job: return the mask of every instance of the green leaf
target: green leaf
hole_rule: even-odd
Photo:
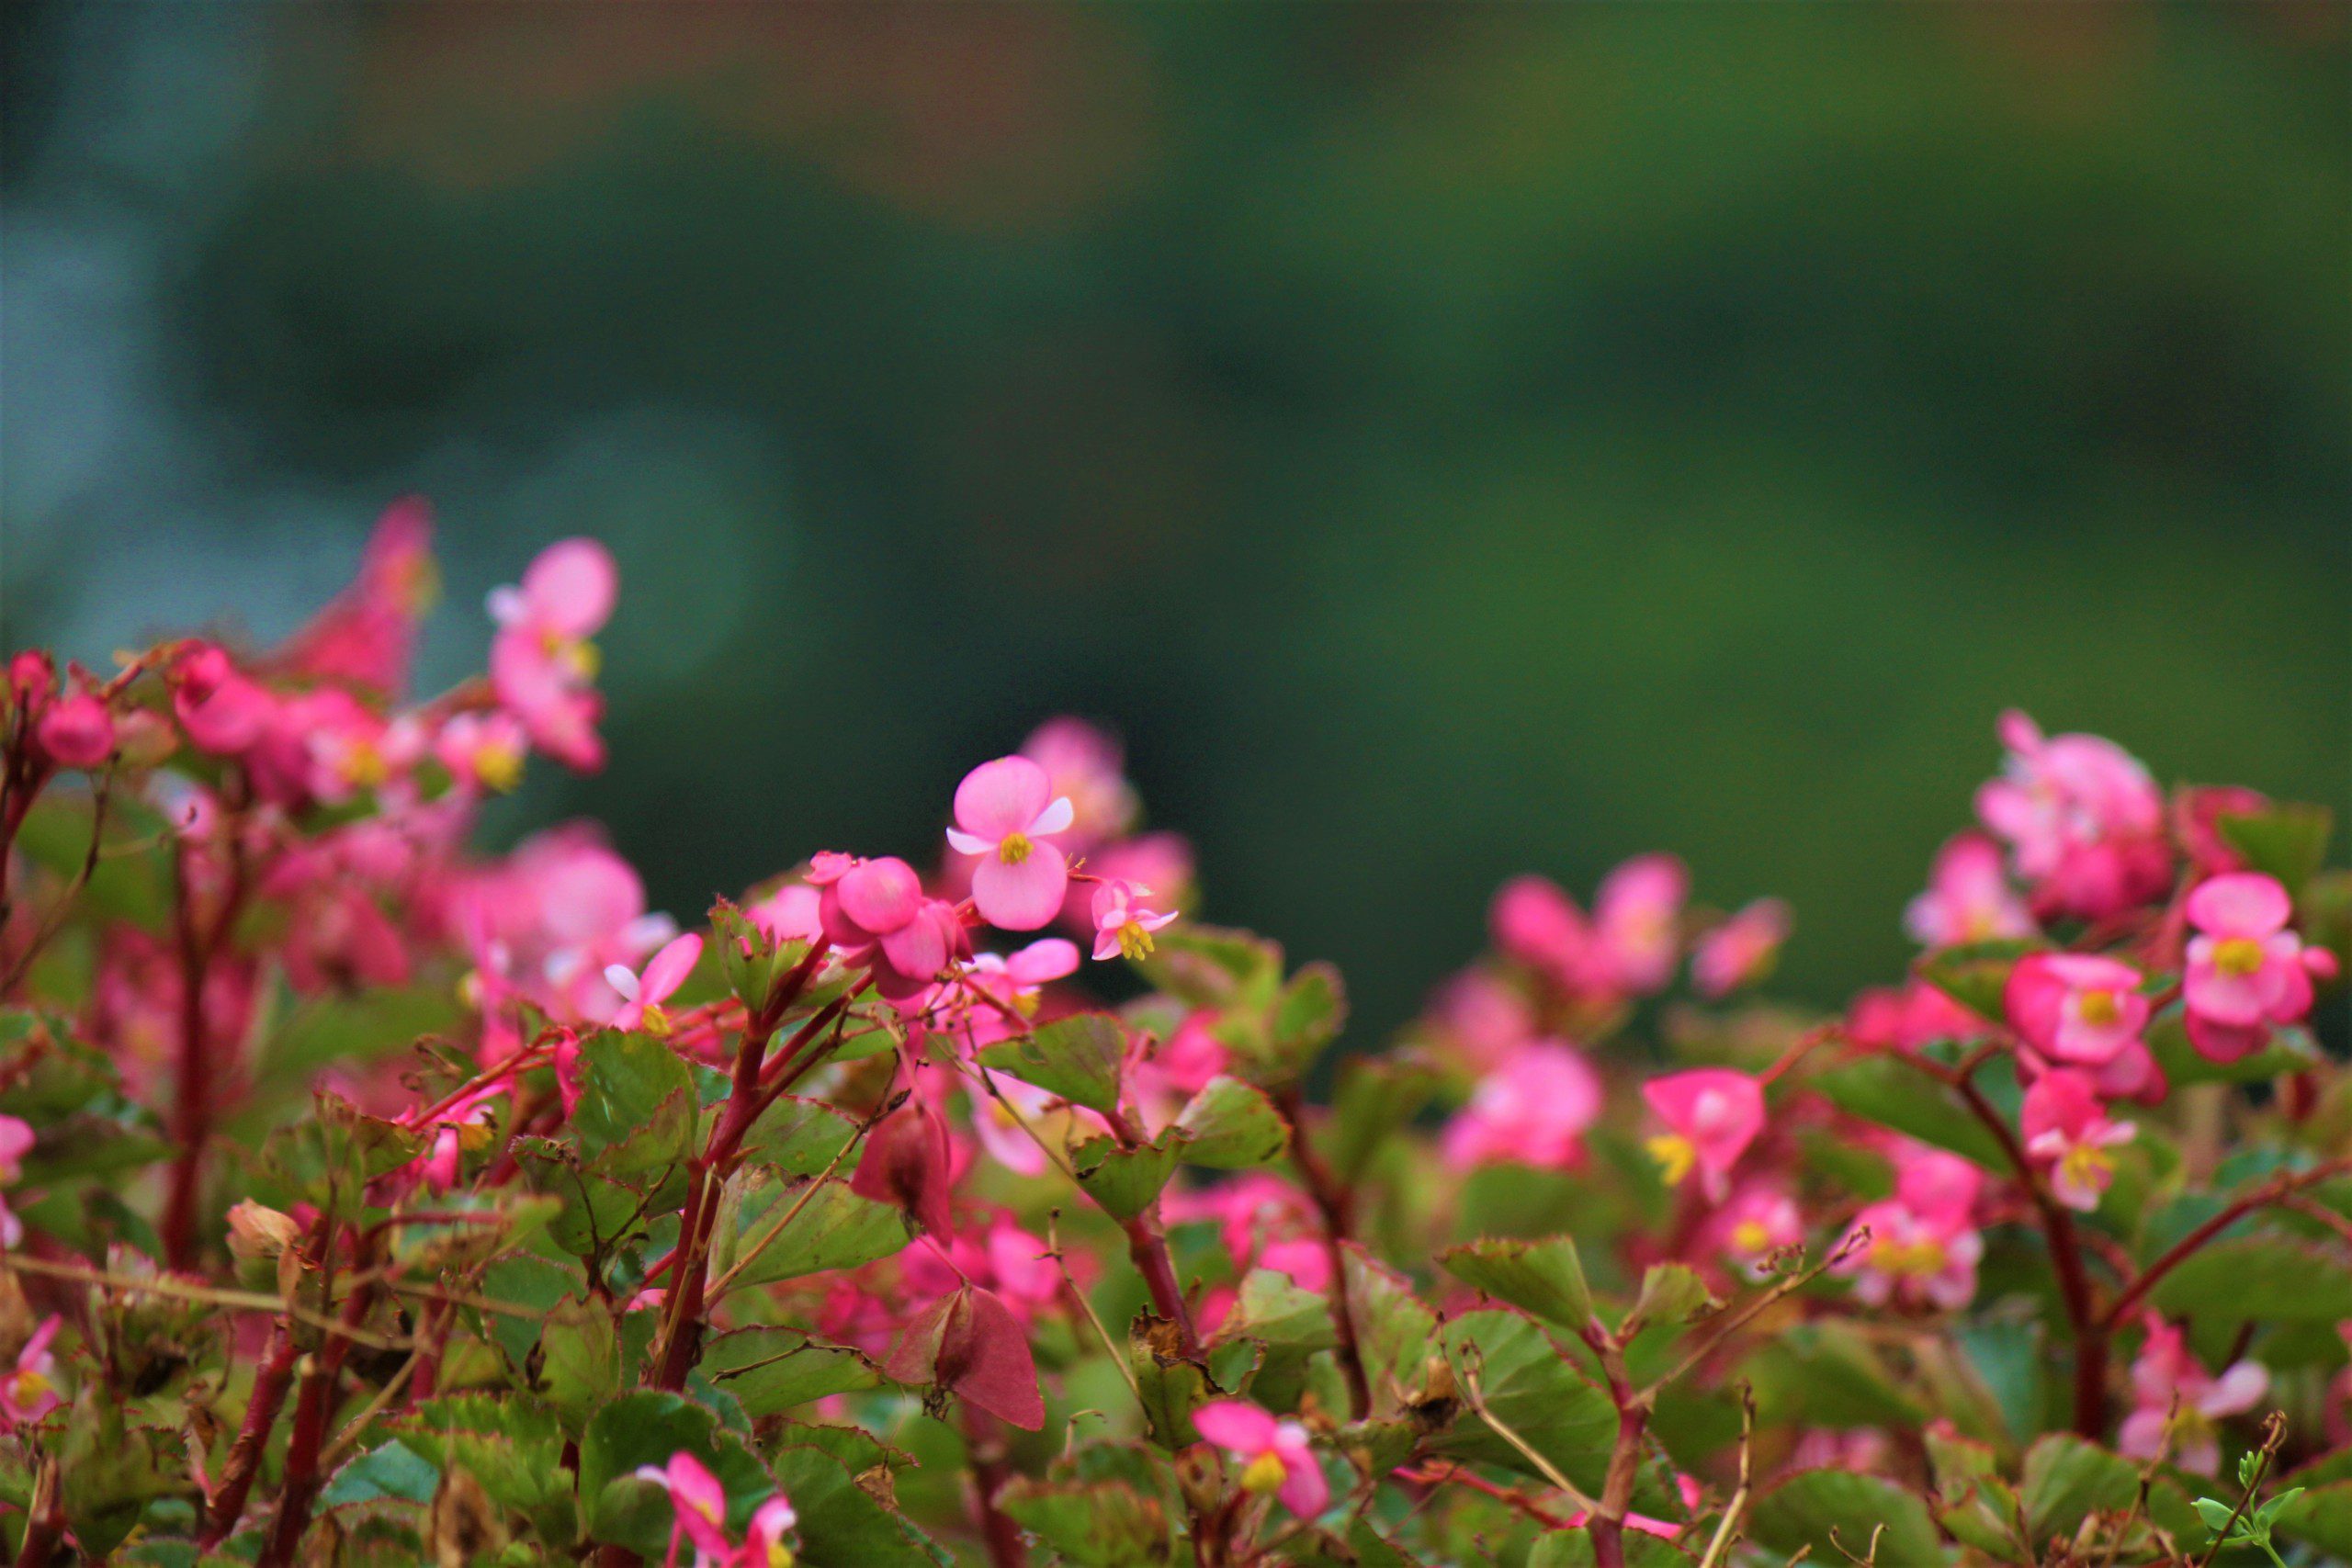
[[[1159,1500],[1119,1480],[1048,1482],[1016,1476],[998,1495],[998,1505],[1007,1516],[1038,1537],[1065,1562],[1091,1568],[1148,1568],[1170,1561],[1172,1546],[1168,1517]]]
[[[2352,1559],[2352,1480],[2344,1480],[2303,1489],[2273,1518],[2274,1529],[2279,1535],[2339,1557]]]
[[[856,1120],[823,1102],[787,1095],[779,1097],[762,1114],[743,1141],[742,1153],[748,1161],[795,1176],[813,1177],[829,1169],[855,1135]]]
[[[1720,1305],[1694,1269],[1681,1263],[1662,1263],[1645,1269],[1637,1296],[1622,1329],[1629,1335],[1643,1326],[1658,1324],[1679,1325]]]
[[[2019,1492],[2031,1538],[2037,1543],[2070,1538],[2091,1513],[2125,1508],[2138,1495],[2138,1466],[2072,1434],[2048,1434],[2037,1439],[2026,1452]]]
[[[587,1289],[584,1270],[530,1254],[517,1254],[497,1259],[484,1270],[481,1291],[487,1299],[551,1314],[567,1296],[584,1297]],[[509,1313],[481,1313],[485,1334],[505,1352],[513,1367],[522,1368],[537,1340],[545,1319],[521,1316]]]
[[[696,1119],[696,1096],[689,1066],[660,1041],[648,1034],[605,1031],[590,1035],[582,1044],[580,1058],[581,1095],[571,1122],[594,1168],[615,1176],[636,1175],[688,1159]]]
[[[1918,1496],[1882,1478],[1843,1470],[1814,1470],[1798,1473],[1758,1497],[1749,1517],[1752,1538],[1779,1554],[1809,1548],[1817,1561],[1845,1562],[1841,1549],[1858,1560],[1867,1554],[1873,1531],[1881,1527],[1876,1562],[1882,1565],[1923,1568],[1947,1561],[1927,1506]]]
[[[2198,1315],[2281,1323],[2335,1322],[2352,1316],[2352,1273],[2329,1248],[2274,1235],[2259,1235],[2217,1241],[2205,1246],[2160,1280],[2151,1294],[2151,1304],[2169,1315]]]
[[[1069,1015],[1038,1026],[1031,1034],[993,1043],[980,1051],[981,1065],[1098,1112],[1110,1113],[1117,1110],[1127,1041],[1119,1021],[1098,1011]]]
[[[264,1043],[255,1069],[255,1084],[263,1090],[290,1085],[308,1085],[321,1068],[334,1065],[354,1067],[405,1054],[420,1037],[451,1030],[461,1012],[447,986],[371,988],[355,993],[335,993],[298,1002],[282,1026]]]
[[[2003,994],[2010,974],[2018,960],[2045,944],[2030,941],[1997,940],[1958,944],[1932,951],[1915,962],[1915,974],[1977,1015],[1996,1023],[2004,1020]]]
[[[717,1386],[734,1395],[752,1418],[778,1415],[820,1397],[877,1387],[882,1381],[880,1370],[870,1359],[854,1348],[823,1343],[794,1328],[763,1325],[718,1335],[705,1342],[699,1369]]]
[[[1457,1385],[1473,1389],[1498,1420],[1582,1488],[1596,1493],[1601,1488],[1617,1428],[1617,1412],[1608,1396],[1571,1362],[1533,1319],[1512,1309],[1485,1309],[1463,1314],[1443,1325],[1442,1348]],[[1434,1440],[1439,1450],[1456,1457],[1501,1465],[1541,1478],[1543,1472],[1516,1448],[1465,1408],[1453,1426]]]
[[[583,1258],[607,1253],[645,1225],[649,1205],[644,1196],[605,1177],[584,1169],[571,1146],[552,1139],[526,1136],[514,1140],[514,1152],[525,1177],[533,1190],[560,1201],[562,1209],[548,1224],[548,1234],[563,1250]]]
[[[1279,987],[1283,958],[1279,945],[1247,931],[1185,922],[1157,935],[1154,955],[1138,965],[1152,987],[1197,1008],[1262,1007],[1271,1002]]]
[[[1432,1062],[1409,1052],[1376,1057],[1352,1056],[1342,1065],[1338,1075],[1330,1112],[1314,1138],[1335,1178],[1344,1185],[1357,1180],[1388,1141],[1427,1104],[1441,1082],[1441,1075]]]
[[[1215,1077],[1195,1094],[1179,1114],[1174,1127],[1187,1138],[1180,1152],[1183,1162],[1221,1169],[1247,1168],[1272,1163],[1288,1152],[1290,1128],[1263,1091],[1234,1077]]]
[[[1147,1313],[1139,1314],[1131,1325],[1128,1354],[1151,1441],[1171,1451],[1199,1439],[1190,1417],[1201,1405],[1225,1392],[1210,1377],[1204,1365],[1183,1355],[1179,1332],[1171,1322]]]
[[[1347,1011],[1343,982],[1337,969],[1325,962],[1306,964],[1283,989],[1273,1008],[1269,1028],[1274,1055],[1297,1077],[1343,1028]]]
[[[1149,1144],[1125,1149],[1107,1135],[1090,1139],[1071,1152],[1071,1163],[1080,1187],[1105,1213],[1123,1223],[1137,1216],[1157,1199],[1174,1172],[1185,1138],[1179,1130],[1171,1128]]]
[[[2232,1062],[2215,1062],[2198,1053],[2188,1038],[2182,1010],[2175,1007],[2166,1009],[2146,1030],[2143,1039],[2169,1083],[2176,1088],[2206,1082],[2238,1083],[2266,1082],[2282,1075],[2323,1065],[2325,1059],[2306,1030],[2276,1029],[2263,1047]]]
[[[1375,1258],[1354,1242],[1341,1244],[1341,1286],[1347,1292],[1358,1337],[1359,1351],[1373,1401],[1372,1416],[1396,1415],[1425,1397],[1430,1359],[1439,1349],[1436,1313],[1420,1301],[1410,1281]]]
[[[421,1135],[413,1130],[366,1114],[339,1096],[322,1089],[314,1098],[314,1114],[271,1134],[260,1150],[254,1171],[256,1196],[272,1207],[290,1211],[298,1202],[348,1212],[357,1205],[367,1184],[413,1159],[424,1146]]]
[[[1989,1169],[2007,1170],[2006,1162],[1998,1142],[1952,1092],[1915,1066],[1888,1056],[1871,1056],[1843,1063],[1814,1075],[1811,1083],[1840,1109],[1863,1120],[1876,1122],[1956,1153]]]
[[[810,1188],[808,1182],[764,1183],[751,1190],[741,1205],[735,1254],[741,1268],[735,1283],[743,1287],[859,1266],[898,1253],[912,1239],[906,1219],[896,1206],[860,1196],[839,1178],[828,1178]],[[750,1249],[789,1213],[791,1217],[755,1257]]]
[[[1593,1316],[1591,1298],[1575,1240],[1565,1235],[1535,1240],[1486,1238],[1457,1247],[1438,1255],[1439,1265],[1473,1288],[1579,1334]]]
[[[622,1361],[616,1328],[610,1314],[600,1304],[567,1299],[558,1303],[539,1330],[540,1380],[550,1404],[565,1417],[568,1429],[577,1432],[585,1427],[592,1414],[620,1389],[622,1378]]]
[[[769,1462],[775,1478],[795,1508],[805,1563],[810,1568],[945,1568],[951,1559],[898,1511],[865,1490],[837,1459],[819,1448],[795,1442],[770,1451]]]
[[[1309,1351],[1330,1348],[1336,1343],[1336,1326],[1326,1298],[1301,1289],[1287,1274],[1261,1268],[1251,1269],[1243,1280],[1235,1303],[1213,1337],[1219,1343],[1246,1337],[1276,1348]]]
[[[2332,812],[2323,805],[2278,804],[2253,814],[2223,814],[2216,818],[2216,828],[2255,870],[2274,876],[2299,904],[2307,885],[2324,863],[2332,825]]]
[[[332,1508],[352,1504],[383,1500],[425,1503],[431,1500],[440,1483],[440,1471],[435,1463],[396,1439],[363,1454],[335,1472],[320,1497],[322,1506]]]

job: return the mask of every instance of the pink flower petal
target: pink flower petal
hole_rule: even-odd
[[[1277,1418],[1258,1405],[1241,1400],[1213,1400],[1193,1412],[1193,1425],[1204,1439],[1232,1453],[1253,1456],[1273,1448]]]
[[[617,592],[617,571],[611,556],[603,545],[590,538],[571,538],[550,545],[537,557],[524,575],[521,592],[535,619],[563,635],[575,637],[587,637],[602,627],[612,613]]]
[[[1029,854],[1017,863],[1008,864],[996,857],[984,858],[974,869],[972,883],[973,899],[981,916],[991,924],[1005,931],[1027,931],[1045,928],[1059,914],[1068,884],[1068,863],[1056,847],[1043,842],[1034,845]]]
[[[2272,877],[2254,873],[2235,873],[2210,878],[2191,892],[2184,906],[2188,919],[2200,930],[2220,936],[2266,937],[2284,927],[2292,915],[2291,902],[2283,887]]]
[[[1010,756],[985,762],[973,769],[956,787],[953,809],[957,827],[993,844],[1014,833],[1026,832],[1049,804],[1052,784],[1043,767],[1024,757]]]

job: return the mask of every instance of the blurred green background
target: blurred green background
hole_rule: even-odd
[[[1473,946],[1495,881],[1536,866],[1580,888],[1628,852],[1674,847],[1718,904],[1778,891],[1798,907],[1786,984],[1825,1001],[1901,964],[1898,908],[1995,760],[1998,707],[2118,736],[2164,773],[2343,803],[2352,765],[2352,87],[2346,6],[383,6],[11,4],[4,99],[6,635],[97,659],[141,633],[214,615],[271,637],[343,579],[377,507],[410,489],[437,502],[448,576],[427,673],[452,679],[481,658],[481,594],[558,535],[599,533],[622,560],[624,608],[606,638],[614,765],[593,781],[540,774],[490,828],[594,813],[680,914],[820,846],[928,854],[961,771],[1064,709],[1123,730],[1155,819],[1195,837],[1213,916],[1344,964],[1367,1027],[1389,1026]]]

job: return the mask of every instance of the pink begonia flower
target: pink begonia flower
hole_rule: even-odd
[[[1063,938],[1041,939],[1009,955],[984,953],[974,955],[959,976],[960,987],[944,992],[941,1006],[944,1031],[951,1034],[963,1053],[969,1056],[987,1045],[1025,1032],[1039,1010],[1043,987],[1076,972],[1080,961],[1078,947]]]
[[[2192,1045],[2211,1060],[2229,1062],[2257,1049],[2267,1041],[2269,1027],[2301,1021],[2312,1005],[2312,976],[2332,976],[2335,960],[2326,950],[2308,948],[2289,926],[2293,907],[2283,886],[2269,875],[2235,872],[2211,878],[2192,890],[2183,910],[2199,933],[2187,943],[2183,992],[2187,1028]]]
[[[564,1024],[602,1021],[622,1001],[605,982],[605,969],[615,963],[632,966],[676,934],[675,923],[666,915],[647,912],[643,882],[592,825],[575,824],[533,835],[504,859],[463,876],[450,891],[448,918],[479,968]]]
[[[697,1568],[729,1562],[735,1551],[724,1527],[729,1505],[723,1485],[710,1470],[690,1452],[678,1450],[663,1466],[645,1465],[634,1472],[636,1478],[656,1483],[670,1494],[675,1517],[665,1564],[675,1564],[682,1539],[691,1540],[695,1550]]]
[[[989,1270],[998,1292],[1015,1306],[1034,1310],[1054,1303],[1061,1292],[1061,1277],[1046,1242],[1008,1220],[1001,1218],[992,1223],[984,1243]]]
[[[1442,985],[1424,1016],[1426,1023],[1443,1045],[1475,1071],[1487,1071],[1537,1033],[1535,1011],[1521,990],[1487,970],[1475,968],[1461,972]]]
[[[529,739],[520,721],[508,712],[495,711],[487,713],[458,713],[446,721],[433,739],[433,753],[458,784],[468,788],[500,793],[511,791],[520,782]]]
[[[1664,987],[1672,976],[1679,949],[1678,921],[1688,893],[1689,875],[1681,862],[1671,855],[1654,853],[1638,856],[1617,866],[1604,878],[1596,894],[1593,924],[1595,957],[1601,972],[1593,980],[1609,989],[1638,996]]]
[[[1069,797],[1055,795],[1047,771],[1026,757],[1015,755],[979,764],[957,785],[953,805],[956,825],[946,831],[949,842],[958,852],[983,857],[972,871],[972,898],[982,918],[1002,930],[1029,931],[1045,927],[1059,913],[1068,884],[1068,863],[1060,849],[1046,840],[1070,828],[1075,811]]]
[[[896,857],[862,858],[827,851],[811,857],[808,881],[820,889],[819,910],[821,929],[829,940],[846,953],[860,954],[882,936],[898,931],[913,920],[925,901],[921,879],[909,863]]]
[[[1973,1210],[1982,1185],[1982,1172],[1960,1156],[1914,1146],[1903,1158],[1894,1198],[1865,1206],[1848,1233],[1849,1240],[1866,1227],[1871,1239],[1839,1260],[1833,1271],[1854,1279],[1856,1296],[1868,1305],[1934,1306],[1954,1311],[1973,1298],[1977,1266],[1983,1255],[1983,1238],[1973,1224]]]
[[[1190,841],[1173,831],[1158,831],[1101,844],[1088,855],[1087,870],[1099,882],[1120,881],[1152,889],[1166,908],[1182,910],[1194,883],[1194,858]],[[1059,918],[1066,927],[1091,933],[1092,887],[1073,877]]]
[[[368,541],[356,579],[270,656],[269,665],[312,680],[356,685],[381,696],[396,697],[405,690],[418,627],[437,590],[437,574],[430,552],[432,513],[424,497],[409,496],[392,502],[380,515]]]
[[[267,691],[237,671],[227,653],[214,645],[197,643],[191,645],[177,657],[172,670],[175,714],[191,741],[201,750],[221,756],[236,756],[256,744],[274,716],[275,699]]]
[[[2223,785],[2176,789],[2172,815],[2173,831],[2187,852],[2198,879],[2250,869],[2242,852],[2222,831],[2222,818],[2257,815],[2268,809],[2270,803],[2267,796],[2246,787]]]
[[[1649,1139],[1645,1146],[1659,1165],[1668,1186],[1678,1186],[1696,1168],[1709,1201],[1720,1202],[1728,1190],[1729,1172],[1764,1125],[1763,1089],[1752,1076],[1725,1068],[1698,1068],[1654,1078],[1643,1086],[1643,1098],[1668,1130]]]
[[[1694,985],[1702,995],[1713,999],[1757,980],[1769,972],[1790,931],[1792,916],[1785,902],[1767,897],[1750,903],[1700,938],[1692,955],[1691,971]]]
[[[1598,1119],[1603,1105],[1600,1079],[1580,1053],[1562,1041],[1544,1040],[1527,1043],[1477,1085],[1467,1106],[1446,1126],[1442,1147],[1447,1161],[1460,1169],[1499,1161],[1514,1161],[1545,1168],[1571,1168],[1584,1159],[1583,1132]]]
[[[518,719],[538,749],[576,770],[594,771],[604,763],[604,746],[594,727],[602,716],[602,702],[593,686],[599,658],[591,637],[610,619],[617,593],[617,570],[608,551],[594,540],[573,537],[547,547],[527,568],[519,585],[492,590],[487,610],[499,626],[491,650],[488,671],[500,705]]]
[[[1066,798],[1072,804],[1072,819],[1062,832],[1063,844],[1071,852],[1083,852],[1127,833],[1139,810],[1136,794],[1123,774],[1124,761],[1118,741],[1083,720],[1064,716],[1046,721],[1023,742],[1019,754],[1039,765],[1047,777],[1049,796]]]
[[[58,766],[86,770],[101,766],[112,753],[116,743],[116,726],[104,702],[90,691],[72,692],[48,705],[39,719],[34,734],[41,750]]]
[[[797,1528],[797,1512],[782,1492],[763,1502],[755,1511],[750,1523],[742,1552],[736,1561],[735,1568],[793,1568],[795,1558],[786,1538]]]
[[[2052,1193],[2061,1203],[2084,1213],[2094,1212],[2115,1172],[2111,1148],[2131,1142],[2137,1133],[2133,1122],[2109,1121],[2092,1078],[2080,1071],[2057,1067],[2042,1074],[2025,1092],[2021,1111],[2021,1129],[2028,1156],[2046,1166]]]
[[[1105,881],[1097,886],[1091,904],[1096,936],[1091,955],[1099,962],[1121,955],[1132,960],[1148,955],[1154,950],[1152,933],[1163,929],[1178,919],[1174,911],[1152,911],[1142,905],[1151,890],[1122,881]]]
[[[28,1122],[12,1115],[0,1114],[0,1185],[10,1185],[21,1179],[21,1161],[36,1144],[36,1134]]]
[[[820,912],[821,894],[815,886],[787,882],[765,897],[752,904],[744,912],[752,924],[773,941],[817,943],[825,940]]]
[[[701,955],[703,945],[700,936],[689,933],[673,939],[649,959],[639,974],[621,964],[608,965],[605,971],[605,983],[620,997],[621,1004],[606,1021],[611,1028],[626,1031],[643,1030],[657,1035],[666,1035],[672,1030],[670,1021],[662,1006],[690,976]]]
[[[1329,1486],[1314,1454],[1309,1432],[1300,1421],[1280,1419],[1253,1403],[1223,1398],[1207,1403],[1193,1413],[1193,1425],[1203,1438],[1242,1463],[1239,1483],[1243,1491],[1253,1495],[1275,1495],[1297,1517],[1310,1520],[1320,1515],[1329,1500]]]
[[[1915,940],[1929,948],[2031,936],[2037,929],[2023,901],[2009,885],[2000,847],[1989,836],[1973,831],[1957,834],[1940,848],[1933,863],[1928,888],[1912,899],[1905,914],[1905,930]]]
[[[1849,1010],[1846,1032],[1855,1043],[1876,1049],[1912,1052],[1939,1040],[1967,1041],[1985,1035],[1994,1026],[1931,984],[1915,978],[1898,988],[1871,988],[1859,994]]]
[[[62,1326],[62,1316],[52,1314],[38,1326],[18,1354],[14,1370],[0,1383],[0,1430],[15,1431],[49,1415],[63,1403],[52,1379],[54,1357],[50,1348]]]
[[[1602,1001],[1655,991],[1669,979],[1678,950],[1678,921],[1689,878],[1680,863],[1668,855],[1640,855],[1614,869],[1602,883],[1590,920],[1554,882],[1533,874],[1513,878],[1498,890],[1489,912],[1490,929],[1498,949],[1550,978],[1565,991]]]
[[[2164,896],[2171,882],[2172,855],[2164,834],[2164,799],[2144,766],[2109,740],[2079,733],[2045,738],[2030,718],[2013,710],[2001,716],[1999,729],[2008,751],[2002,775],[1981,786],[1975,802],[1980,820],[2010,847],[2018,873],[2031,885],[2036,913],[2098,919]]]
[[[2140,973],[2120,961],[2097,955],[2064,953],[2036,953],[2020,959],[2004,987],[2004,1010],[2010,1023],[2032,1047],[2057,1061],[2099,1066],[2138,1043],[2150,1013],[2149,999],[2139,992]]]
[[[1217,1015],[1207,1009],[1190,1011],[1165,1041],[1152,1042],[1148,1035],[1138,1035],[1136,1043],[1148,1047],[1148,1053],[1136,1055],[1130,1064],[1135,1071],[1159,1087],[1186,1097],[1199,1090],[1230,1066],[1230,1051],[1216,1033]]]
[[[1793,1198],[1782,1188],[1768,1183],[1751,1183],[1741,1188],[1710,1218],[1707,1232],[1714,1249],[1725,1255],[1751,1280],[1762,1280],[1769,1271],[1766,1265],[1775,1253],[1802,1243],[1805,1234],[1802,1213]]]
[[[2220,1460],[2216,1421],[2251,1409],[2261,1401],[2270,1383],[2267,1370],[2258,1362],[2242,1359],[2217,1375],[2208,1372],[2187,1344],[2181,1328],[2151,1313],[2146,1316],[2147,1337],[2131,1370],[2134,1408],[2119,1428],[2118,1451],[2129,1459],[2150,1460],[2163,1450],[2168,1419],[2174,1421],[2170,1453],[2172,1463],[2199,1473],[2212,1473]]]

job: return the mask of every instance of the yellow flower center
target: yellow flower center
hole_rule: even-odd
[[[564,666],[575,678],[584,682],[593,682],[601,669],[601,652],[594,643],[586,639],[571,638],[551,630],[542,634],[541,643],[544,652],[551,659]]]
[[[372,788],[381,784],[389,774],[389,768],[381,750],[371,739],[354,739],[344,751],[340,772],[346,782],[356,786]]]
[[[1742,1253],[1754,1254],[1763,1252],[1770,1244],[1770,1236],[1769,1230],[1760,1221],[1750,1218],[1735,1224],[1730,1238],[1735,1249]]]
[[[503,741],[490,741],[477,748],[473,761],[474,773],[481,784],[492,790],[501,793],[511,791],[520,780],[524,765],[524,756],[521,749]]]
[[[1264,1495],[1279,1490],[1284,1480],[1284,1471],[1279,1454],[1268,1450],[1255,1456],[1243,1470],[1240,1480],[1243,1490],[1253,1495]]]
[[[1001,862],[1008,865],[1016,865],[1024,862],[1033,851],[1033,843],[1024,833],[1015,831],[1005,836],[1000,842],[998,855]]]
[[[52,1385],[49,1378],[39,1371],[22,1370],[15,1372],[10,1379],[10,1397],[12,1403],[21,1408],[30,1406],[51,1392]]]
[[[2099,989],[2082,993],[2078,1004],[2078,1014],[2082,1021],[2096,1027],[2108,1027],[2119,1022],[2122,1013],[2121,1003],[2113,990]]]
[[[431,605],[437,596],[440,584],[439,571],[430,558],[421,555],[402,558],[395,566],[392,577],[392,595],[401,609],[412,615],[421,614]]]
[[[2069,1149],[2061,1160],[2063,1175],[2072,1184],[2079,1187],[2102,1188],[2115,1168],[2112,1157],[2103,1146],[2082,1143]]]
[[[674,1027],[672,1021],[663,1009],[657,1004],[648,1004],[642,1008],[640,1028],[646,1032],[658,1037],[667,1037]]]
[[[2214,966],[2222,974],[2235,977],[2243,977],[2256,973],[2262,967],[2266,954],[2261,943],[2250,938],[2239,937],[2223,940],[2213,950]]]
[[[1689,1175],[1696,1161],[1696,1149],[1689,1139],[1679,1134],[1668,1134],[1650,1137],[1644,1146],[1660,1168],[1662,1179],[1668,1186],[1679,1186]]]
[[[1151,933],[1136,921],[1130,919],[1118,929],[1118,939],[1122,956],[1129,960],[1139,960],[1154,952],[1155,944]]]
[[[1931,1239],[1922,1239],[1907,1243],[1892,1239],[1875,1244],[1871,1250],[1871,1263],[1880,1272],[1903,1277],[1928,1277],[1939,1272],[1945,1265],[1946,1254],[1942,1245]]]
[[[791,1549],[780,1541],[773,1541],[768,1544],[766,1557],[767,1568],[793,1568],[795,1558]]]

